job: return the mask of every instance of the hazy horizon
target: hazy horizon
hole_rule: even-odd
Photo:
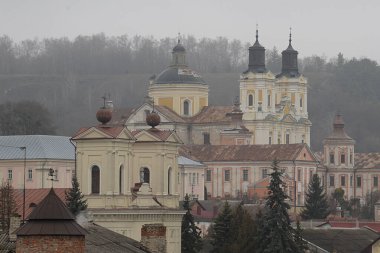
[[[179,31],[183,36],[192,35],[199,39],[203,37],[214,38],[220,36],[252,43],[254,41],[256,22],[259,26],[260,43],[268,49],[276,47],[281,51],[286,48],[288,41],[289,27],[292,27],[293,41],[294,48],[299,51],[301,57],[314,55],[325,56],[329,58],[334,57],[341,51],[346,58],[358,58],[367,57],[380,62],[380,53],[377,49],[380,37],[379,33],[373,32],[370,26],[376,24],[380,3],[376,1],[368,1],[362,2],[350,0],[344,1],[330,1],[324,0],[312,2],[299,0],[289,1],[285,3],[278,1],[254,1],[244,0],[236,1],[212,0],[207,1],[163,0],[158,1],[148,0],[133,1],[123,0],[102,1],[98,0],[33,0],[1,0],[2,5],[0,19],[0,34],[8,35],[12,40],[19,41],[26,39],[58,37],[67,37],[72,39],[79,35],[90,35],[104,32],[107,36],[130,35],[152,36],[156,38],[175,37]]]

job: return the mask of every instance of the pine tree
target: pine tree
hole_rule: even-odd
[[[84,198],[84,196],[81,192],[79,188],[79,183],[76,177],[77,176],[73,176],[72,181],[72,188],[68,191],[66,191],[66,204],[70,211],[75,215],[76,215],[81,211],[86,209],[87,207],[87,202]]]
[[[249,213],[245,210],[241,202],[234,210],[233,215],[231,226],[231,242],[229,246],[229,252],[250,253],[255,252],[255,239],[257,232],[256,225]]]
[[[302,237],[302,233],[303,229],[301,228],[299,220],[297,220],[296,227],[296,229],[294,233],[294,240],[298,248],[298,252],[304,252],[308,249],[307,244],[303,239]]]
[[[283,188],[285,185],[282,179],[282,173],[278,167],[278,162],[274,161],[272,165],[273,172],[271,174],[271,180],[268,189],[269,189],[266,204],[267,213],[263,217],[259,231],[257,243],[257,252],[262,253],[299,253],[298,248],[294,240],[294,230],[290,224],[290,219],[288,214],[289,204],[285,202],[289,197],[284,193]]]
[[[186,212],[182,219],[181,238],[181,252],[184,253],[195,253],[200,251],[202,247],[202,243],[200,233],[201,233],[200,229],[196,226],[194,222],[194,218],[191,212],[190,204],[188,195],[186,193],[185,199],[183,204],[183,208],[187,211]]]
[[[14,190],[12,186],[8,180],[6,183],[3,182],[0,188],[0,227],[2,231],[4,231],[8,232],[10,227],[10,222],[11,216],[16,214],[17,213],[17,209],[16,204],[14,197]]]
[[[213,234],[211,235],[212,239],[212,244],[214,248],[212,251],[214,253],[229,253],[228,246],[230,242],[231,236],[232,215],[232,211],[230,206],[226,200],[222,210],[217,217],[213,225]]]
[[[322,219],[326,218],[329,212],[328,209],[329,208],[326,196],[323,189],[321,185],[319,176],[316,174],[314,174],[308,186],[308,192],[306,193],[305,210],[304,208],[301,214],[302,218],[307,219]]]

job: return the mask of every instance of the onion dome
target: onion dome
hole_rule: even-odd
[[[249,63],[247,72],[250,71],[256,73],[265,73],[267,72],[265,64],[265,48],[261,45],[260,44],[258,40],[258,29],[256,29],[256,40],[253,46],[249,47]]]
[[[112,118],[112,111],[108,108],[101,107],[97,112],[96,115],[97,120],[104,125],[108,123]]]
[[[282,52],[282,70],[281,72],[277,77],[285,76],[290,77],[297,77],[300,75],[298,71],[298,51],[294,50],[291,43],[292,41],[292,36],[291,31],[290,29],[289,40],[289,44],[287,49]]]
[[[110,104],[106,102],[106,95],[105,97],[102,97],[104,101],[103,107],[102,107],[97,111],[96,116],[97,120],[104,125],[108,123],[112,118],[112,114],[113,104],[112,107],[106,106],[106,103],[107,103],[108,106]]]
[[[160,116],[154,111],[153,111],[147,115],[146,118],[146,123],[153,128],[154,128],[159,125],[161,120],[160,121]]]
[[[200,75],[188,67],[186,59],[186,51],[184,47],[181,42],[179,38],[177,44],[173,49],[172,54],[172,62],[170,66],[159,74],[152,83],[153,85],[162,84],[199,84],[206,85],[205,81],[204,81]]]

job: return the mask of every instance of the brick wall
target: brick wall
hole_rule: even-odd
[[[167,252],[166,247],[166,227],[161,224],[145,224],[141,229],[141,243],[146,247],[151,250],[152,253],[165,253]]]
[[[64,253],[85,253],[85,236],[18,236],[16,243],[16,253],[45,253],[49,252]]]

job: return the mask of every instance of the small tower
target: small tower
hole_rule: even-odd
[[[253,46],[249,47],[249,59],[248,70],[246,71],[250,71],[258,73],[265,73],[267,72],[265,64],[265,48],[261,45],[260,44],[258,40],[258,29],[256,26],[256,40]]]
[[[287,49],[282,52],[282,70],[280,74],[277,77],[285,76],[290,77],[297,77],[300,75],[298,71],[298,51],[294,50],[291,43],[292,43],[292,36],[291,29],[290,27],[289,40],[289,44],[287,48]]]
[[[333,132],[329,136],[325,138],[323,142],[324,146],[324,155],[325,159],[324,163],[326,167],[333,168],[343,168],[354,169],[354,149],[355,141],[345,133],[344,126],[343,116],[339,113],[337,113],[334,120],[333,125]]]
[[[75,222],[75,217],[70,212],[63,202],[61,201],[52,188],[48,194],[29,216],[27,223],[22,226],[17,232],[16,248],[16,252],[33,252],[40,253],[55,252],[78,253],[85,252],[85,236],[86,232],[80,225]]]

